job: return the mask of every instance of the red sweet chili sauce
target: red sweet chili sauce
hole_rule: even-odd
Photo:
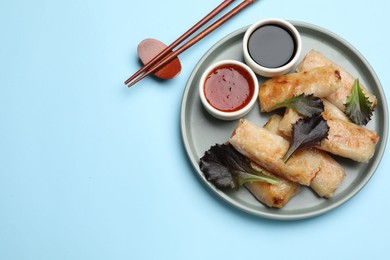
[[[243,68],[234,64],[226,64],[217,67],[213,70],[210,73],[206,78],[204,88],[205,97],[210,105],[219,110],[225,112],[233,112],[239,110],[249,103],[254,94],[254,83],[250,74]]]

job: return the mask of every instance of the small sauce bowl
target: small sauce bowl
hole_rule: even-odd
[[[251,67],[254,72],[264,77],[272,77],[285,74],[292,70],[297,63],[301,53],[302,47],[302,42],[301,37],[298,31],[290,22],[276,18],[269,18],[267,19],[261,20],[249,27],[245,33],[243,40],[243,52],[245,63]]]
[[[213,116],[219,119],[226,120],[233,120],[241,118],[249,112],[257,100],[259,88],[259,84],[256,75],[251,69],[250,67],[243,63],[235,60],[223,60],[213,64],[205,70],[201,77],[199,84],[199,93],[201,101],[205,109]]]

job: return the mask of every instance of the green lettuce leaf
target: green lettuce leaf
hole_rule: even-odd
[[[358,125],[366,125],[370,121],[373,111],[372,107],[372,103],[366,96],[363,92],[358,79],[356,79],[352,88],[350,97],[348,95],[347,102],[345,108],[345,112],[352,122]]]

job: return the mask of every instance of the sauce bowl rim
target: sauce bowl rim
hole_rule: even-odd
[[[258,21],[255,23],[249,26],[244,35],[243,40],[243,53],[244,59],[246,64],[250,66],[254,72],[262,76],[267,77],[272,77],[280,75],[285,74],[291,70],[297,63],[300,57],[302,49],[302,41],[301,36],[299,32],[293,24],[286,20],[278,18],[267,18]],[[294,56],[289,62],[280,67],[274,68],[265,67],[255,62],[249,53],[248,46],[249,39],[253,32],[264,25],[277,25],[282,27],[289,31],[294,39],[296,46]]]
[[[224,120],[233,120],[241,118],[249,112],[255,104],[258,97],[259,89],[259,83],[256,75],[254,71],[246,64],[237,60],[229,59],[225,59],[214,63],[208,67],[203,73],[200,79],[199,86],[199,94],[203,107],[213,116],[219,119]],[[234,111],[222,111],[215,108],[207,101],[204,91],[204,87],[207,76],[211,73],[211,71],[218,67],[223,65],[236,65],[242,68],[249,73],[250,77],[253,82],[253,94],[249,102],[245,106],[238,110]]]

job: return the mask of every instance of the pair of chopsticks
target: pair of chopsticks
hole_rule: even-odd
[[[211,12],[186,32],[149,62],[128,79],[124,82],[129,88],[147,76],[157,71],[175,58],[180,54],[186,50],[205,37],[228,20],[241,11],[246,7],[256,1],[254,0],[246,0],[244,1],[222,17],[197,35],[179,48],[175,51],[171,51],[196,31],[208,22],[229,5],[235,1],[233,0],[225,0]]]

